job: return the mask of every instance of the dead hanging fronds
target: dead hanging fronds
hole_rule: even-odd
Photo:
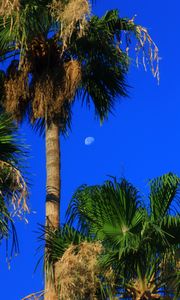
[[[69,100],[70,101],[74,96],[79,84],[81,80],[81,67],[80,63],[76,60],[72,60],[64,64],[65,74],[64,82],[63,87],[63,94],[64,98]]]
[[[11,17],[11,31],[15,20],[16,22],[19,18],[20,2],[20,0],[1,0],[0,3],[0,16],[2,16],[3,17],[4,25],[5,26],[7,18]]]
[[[159,66],[159,50],[149,34],[147,29],[141,26],[137,26],[136,28],[138,43],[136,49],[136,61],[137,67],[139,64],[139,59],[138,61],[139,53],[142,49],[142,59],[143,65],[146,71],[146,65],[149,64],[150,66],[150,68],[154,77],[157,78],[158,84],[160,79]]]
[[[53,82],[49,76],[42,76],[36,83],[35,81],[34,90],[34,95],[32,105],[32,110],[33,114],[32,118],[33,120],[39,118],[47,118],[47,114],[51,116],[54,104],[54,87]]]
[[[0,171],[1,175],[0,180],[0,184],[2,184],[4,188],[5,187],[7,186],[7,192],[2,192],[0,189],[0,193],[3,198],[7,198],[7,200],[13,207],[12,216],[17,216],[22,219],[23,217],[24,219],[24,213],[30,212],[27,204],[28,194],[28,188],[24,178],[20,171],[14,166],[9,163],[4,161],[0,161]]]
[[[5,17],[11,16],[14,11],[19,11],[20,7],[20,0],[1,0],[0,3],[0,15],[3,16],[7,16]]]
[[[50,53],[48,51],[50,47],[48,46],[50,46],[46,40],[45,39],[43,35],[39,35],[39,36],[34,38],[28,46],[26,53],[27,56],[29,61],[32,61],[30,62],[34,63],[34,60],[43,59],[41,58],[45,57],[49,58],[48,57]],[[57,44],[53,44],[54,48],[56,45]],[[54,52],[53,54],[55,54]]]
[[[62,52],[66,49],[71,39],[73,33],[74,31],[77,35],[79,37],[83,35],[87,24],[87,18],[90,14],[90,5],[88,1],[89,0],[69,0],[69,2],[68,3],[63,5],[61,2],[62,1],[54,0],[50,6],[50,11],[52,16],[56,21],[60,23],[60,36],[62,39],[63,43],[63,47]]]
[[[23,68],[21,70],[11,69],[11,70],[6,79],[5,82],[4,86],[5,90],[5,100],[4,105],[6,112],[12,115],[15,120],[19,121],[22,119],[22,115],[24,111],[28,101],[29,93],[28,79],[29,67],[27,64],[23,64]]]
[[[44,295],[46,293],[43,291],[39,291],[41,292],[36,292],[31,294],[27,296],[20,300],[43,300],[44,299]]]
[[[57,21],[59,21],[60,16],[62,13],[64,9],[64,5],[63,5],[62,1],[58,0],[53,0],[51,4],[49,6],[50,11],[53,18]]]
[[[34,86],[34,93],[32,107],[33,115],[33,119],[44,117],[47,119],[51,119],[58,115],[58,114],[62,112],[62,108],[65,101],[71,101],[74,96],[81,79],[81,70],[80,65],[76,60],[65,63],[59,67],[59,73],[47,75],[47,74],[41,76],[36,82]]]
[[[83,299],[96,300],[96,295],[97,289],[99,286],[99,281],[98,276],[100,269],[98,263],[98,256],[102,253],[103,249],[101,243],[97,242],[93,243],[87,242],[83,242],[78,245],[72,245],[67,249],[62,257],[55,265],[55,275],[56,287],[59,293],[59,300],[72,300]]]
[[[148,66],[149,66],[152,73],[159,83],[160,79],[159,62],[160,59],[159,54],[159,50],[157,46],[151,37],[147,29],[146,28],[139,25],[135,25],[134,21],[135,17],[134,17],[128,22],[130,26],[132,26],[136,36],[137,42],[135,47],[136,55],[136,64],[138,68],[140,63],[141,64],[142,64],[146,72]],[[131,29],[129,32],[128,29],[125,33],[126,47],[126,53],[129,54],[130,45],[132,41],[131,36]],[[139,59],[141,52],[142,54],[142,60]]]
[[[40,36],[32,41],[26,54],[26,57],[30,65],[29,69],[33,76],[33,83],[31,86],[32,112],[32,123],[36,118],[41,118],[52,119],[60,113],[62,113],[62,107],[65,101],[70,102],[73,98],[81,80],[81,67],[80,63],[76,60],[71,60],[67,62],[63,62],[59,49],[55,43],[51,41],[48,43],[44,38]]]

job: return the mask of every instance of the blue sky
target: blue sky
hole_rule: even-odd
[[[137,14],[136,22],[148,28],[160,51],[161,60],[160,65],[161,78],[159,87],[150,72],[144,72],[143,68],[136,69],[134,62],[128,76],[128,83],[132,86],[129,99],[118,99],[114,116],[110,116],[108,121],[102,127],[94,117],[93,110],[88,111],[86,107],[82,108],[79,100],[75,105],[72,126],[72,131],[67,139],[61,138],[62,164],[62,209],[61,214],[62,220],[69,200],[77,187],[83,183],[92,184],[101,183],[110,175],[118,177],[124,176],[137,186],[145,196],[148,189],[147,183],[149,179],[170,171],[180,175],[180,106],[179,63],[180,43],[178,38],[179,34],[179,16],[180,4],[178,0],[171,1],[140,0],[136,1],[128,0],[124,1],[114,0],[97,0],[93,12],[102,15],[109,9],[118,8],[122,17],[131,17]],[[31,148],[29,161],[29,170],[32,174],[31,180],[32,184],[30,200],[31,209],[36,212],[29,215],[29,224],[17,222],[17,227],[20,246],[20,255],[14,258],[11,264],[11,268],[9,271],[5,259],[5,249],[0,246],[0,266],[1,298],[5,300],[19,300],[27,294],[43,289],[43,279],[40,267],[33,275],[34,268],[38,258],[35,254],[35,250],[38,246],[37,239],[37,223],[44,223],[45,175],[45,155],[44,140],[33,133],[25,123],[21,130]],[[94,137],[95,141],[89,146],[85,146],[84,141],[87,136]]]

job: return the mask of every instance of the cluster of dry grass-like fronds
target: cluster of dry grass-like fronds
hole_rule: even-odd
[[[74,96],[81,79],[81,67],[77,60],[72,60],[64,64],[59,68],[59,73],[54,75],[52,73],[51,75],[43,74],[35,84],[34,89],[34,94],[32,106],[33,112],[33,117],[34,119],[38,118],[43,117],[50,119],[57,115],[61,112],[64,101],[71,101]]]
[[[147,29],[146,28],[139,25],[135,25],[134,20],[134,16],[130,21],[129,19],[129,24],[131,24],[135,27],[135,31],[137,42],[135,47],[136,55],[136,62],[137,68],[141,62],[146,72],[147,66],[149,66],[152,73],[159,83],[160,79],[159,62],[160,58],[159,57],[159,50],[157,46],[151,37]],[[130,45],[132,41],[131,38],[131,31],[127,31],[125,32],[126,42],[126,51],[128,55],[129,53]],[[142,54],[142,60],[140,63],[139,59],[140,55],[140,51]]]
[[[90,14],[90,5],[88,1],[89,0],[69,0],[69,2],[68,3],[63,5],[61,1],[57,0],[54,0],[50,6],[50,8],[51,14],[56,21],[60,23],[61,29],[60,35],[62,39],[63,43],[63,50],[65,50],[69,43],[72,35],[74,31],[75,31],[78,36],[82,36],[87,23],[87,18]]]
[[[91,243],[89,242],[83,242],[79,245],[71,245],[65,252],[61,259],[56,263],[55,268],[55,278],[57,290],[59,291],[59,299],[64,300],[72,300],[83,299],[96,300],[96,295],[97,289],[99,286],[99,281],[97,275],[99,274],[98,257],[102,252],[103,249],[101,244],[98,242]]]
[[[22,114],[27,103],[29,95],[28,78],[29,67],[25,62],[22,67],[21,70],[16,70],[16,67],[12,68],[5,81],[4,87],[5,89],[5,98],[4,105],[6,112],[11,114],[16,120],[20,121],[21,119]]]
[[[14,11],[19,11],[20,7],[20,0],[1,0],[0,3],[0,15],[8,17],[9,16],[11,16]]]
[[[0,161],[0,171],[3,173],[6,169],[6,176],[4,176],[0,179],[2,184],[6,187],[7,184],[9,193],[7,196],[8,196],[8,200],[10,200],[13,207],[13,216],[16,215],[21,218],[24,218],[24,213],[29,212],[29,209],[27,203],[28,194],[28,190],[27,185],[20,171],[9,163],[8,162]],[[3,197],[5,196],[6,198],[6,195],[2,195]]]
[[[41,292],[36,292],[31,294],[27,296],[20,300],[43,300],[44,299],[44,295],[46,293],[43,291],[39,291]]]
[[[1,0],[0,3],[0,16],[2,16],[3,17],[4,25],[5,26],[7,18],[11,17],[11,31],[13,28],[14,21],[17,21],[19,19],[20,1],[21,0]],[[13,14],[16,13],[15,17],[13,19]]]
[[[159,50],[149,34],[147,29],[141,26],[136,26],[136,30],[137,34],[138,42],[136,49],[137,57],[136,55],[136,60],[137,66],[139,65],[138,56],[139,53],[142,49],[143,54],[143,58],[142,59],[144,68],[145,68],[146,71],[146,65],[149,64],[150,66],[151,71],[155,78],[157,78],[157,79],[159,83],[160,78],[159,67]],[[146,47],[147,44],[147,49]]]
[[[34,43],[28,52],[19,71],[16,65],[11,67],[5,82],[5,97],[4,106],[6,111],[12,115],[15,120],[20,121],[29,101],[31,101],[32,109],[32,121],[38,118],[44,118],[52,119],[60,113],[62,112],[62,108],[64,101],[71,101],[74,96],[81,79],[81,64],[76,60],[71,60],[65,63],[61,61],[60,54],[56,48],[45,44],[47,42],[39,40],[40,45]],[[28,76],[31,71],[34,79],[30,89],[29,87]],[[47,65],[49,60],[56,69],[53,73]]]
[[[80,63],[76,60],[72,60],[64,64],[65,76],[64,75],[63,84],[63,94],[64,98],[70,101],[74,96],[78,86],[81,80],[81,67]]]

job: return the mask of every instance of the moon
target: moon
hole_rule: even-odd
[[[91,137],[86,137],[84,142],[86,146],[90,146],[93,142],[94,144],[95,139],[96,138],[89,136]]]

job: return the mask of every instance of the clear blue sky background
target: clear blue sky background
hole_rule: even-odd
[[[102,183],[110,175],[119,177],[124,176],[137,186],[142,193],[147,194],[147,183],[148,179],[170,171],[180,174],[180,113],[179,56],[180,52],[179,33],[179,17],[180,5],[179,0],[170,1],[156,0],[139,0],[135,1],[129,0],[124,1],[114,0],[97,0],[93,12],[102,16],[108,9],[118,8],[121,16],[131,17],[137,14],[136,22],[147,27],[160,49],[161,63],[161,76],[160,87],[150,73],[144,72],[142,68],[138,69],[133,64],[128,77],[128,83],[133,87],[130,91],[130,99],[117,101],[115,116],[110,116],[109,121],[100,127],[99,122],[95,120],[93,112],[81,107],[79,101],[74,107],[74,113],[72,127],[72,131],[67,139],[61,138],[62,152],[62,220],[68,203],[73,193],[78,186],[84,183],[91,184]],[[0,246],[0,272],[1,300],[19,300],[27,294],[43,289],[43,279],[40,267],[33,275],[34,268],[38,257],[34,254],[38,245],[36,232],[38,223],[44,223],[45,175],[45,155],[44,140],[33,133],[27,125],[23,125],[22,130],[27,142],[31,147],[29,163],[30,171],[33,175],[31,179],[32,183],[30,201],[31,209],[36,212],[29,215],[29,224],[17,222],[17,227],[20,245],[20,255],[12,260],[10,271],[5,261],[5,249]],[[88,136],[93,136],[96,141],[90,146],[84,146],[84,139]]]

